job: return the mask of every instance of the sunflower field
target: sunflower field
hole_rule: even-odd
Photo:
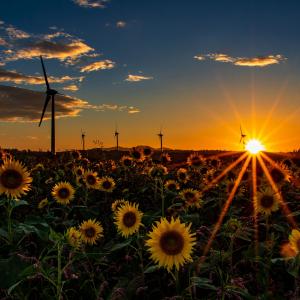
[[[91,155],[87,152],[62,152],[53,157],[49,154],[14,151],[0,151],[0,299],[55,299],[59,300],[76,299],[98,300],[107,299],[173,299],[300,299],[300,232],[298,227],[300,212],[300,156],[298,152],[285,154],[262,153],[254,156],[246,152],[214,153],[180,153],[173,151],[161,154],[148,147],[137,147],[128,152],[102,154],[100,158]]]

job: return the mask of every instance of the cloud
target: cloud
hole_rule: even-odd
[[[21,30],[19,30],[13,27],[14,26],[10,26],[6,28],[6,31],[8,35],[11,39],[26,39],[30,37],[30,34],[27,33]]]
[[[149,77],[140,75],[135,75],[129,74],[127,78],[126,77],[125,81],[132,82],[137,82],[145,80],[149,80],[153,79],[153,77]]]
[[[29,84],[36,85],[45,84],[44,77],[42,76],[37,76],[25,75],[21,73],[19,73],[15,71],[10,71],[3,69],[0,68],[0,82],[11,82],[17,84]],[[78,80],[80,81],[84,78],[80,77],[72,77],[68,76],[58,77],[49,76],[48,79],[50,83],[64,83],[69,81]]]
[[[5,122],[36,122],[40,120],[42,110],[45,98],[45,93],[21,88],[0,85],[0,121]],[[56,95],[56,118],[69,117],[75,117],[79,116],[80,112],[84,110],[106,111],[108,110],[126,112],[131,114],[140,110],[132,106],[123,105],[123,106],[108,104],[93,105],[88,103],[88,101],[64,95]],[[45,115],[45,120],[51,118],[49,106]]]
[[[122,28],[126,27],[127,23],[124,21],[119,21],[116,23],[116,27],[118,28]]]
[[[114,68],[115,64],[116,63],[110,60],[104,60],[102,61],[98,61],[90,64],[83,67],[81,67],[80,72],[90,72],[94,71],[110,69]]]
[[[89,46],[81,41],[74,41],[70,43],[61,43],[43,40],[44,41],[37,41],[24,46],[23,48],[12,53],[8,59],[10,61],[22,59],[31,59],[35,57],[39,57],[41,54],[45,58],[52,59],[50,58],[55,58],[63,61],[68,58],[76,58],[81,55],[89,52],[95,50]]]
[[[63,90],[72,91],[78,91],[79,89],[77,85],[73,84],[71,85],[70,85],[63,87]]]
[[[0,59],[5,62],[28,59],[32,59],[40,56],[41,54],[44,58],[53,59],[57,59],[61,61],[69,61],[78,59],[83,56],[88,55],[96,55],[95,50],[81,39],[64,32],[62,30],[48,34],[31,34],[18,29],[10,25],[3,24],[5,25],[0,25],[0,47],[4,47],[4,50],[0,51]]]
[[[109,0],[74,0],[72,1],[80,6],[88,8],[105,8],[108,1]]]
[[[247,57],[232,57],[226,54],[218,53],[209,53],[211,54],[201,55],[197,55],[193,57],[196,59],[202,61],[208,59],[210,59],[219,62],[232,63],[232,64],[237,66],[252,67],[264,67],[275,64],[279,64],[287,59],[282,55],[269,55],[265,56]]]

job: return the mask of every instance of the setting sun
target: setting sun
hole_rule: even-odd
[[[246,150],[252,154],[256,154],[264,150],[265,150],[265,148],[260,141],[255,139],[252,139],[248,141],[245,148],[246,148]]]

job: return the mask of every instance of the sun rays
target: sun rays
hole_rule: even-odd
[[[250,165],[251,160],[251,170],[252,174],[251,178],[252,182],[252,197],[251,195],[253,210],[253,219],[255,247],[255,254],[257,258],[259,252],[258,239],[259,232],[258,229],[258,192],[257,165],[259,164],[271,188],[279,201],[280,207],[285,216],[293,229],[297,229],[298,226],[293,217],[290,210],[281,193],[279,188],[273,179],[267,166],[266,163],[268,163],[270,167],[279,168],[280,166],[265,153],[262,151],[266,148],[257,140],[252,140],[246,146],[246,151],[222,171],[221,174],[214,178],[207,186],[203,192],[207,191],[213,187],[230,171],[239,165],[243,161],[244,161],[228,197],[213,228],[208,241],[203,251],[203,254],[200,261],[200,265],[204,261],[221,226],[230,206],[231,205],[244,175]],[[284,174],[285,170],[281,170]]]

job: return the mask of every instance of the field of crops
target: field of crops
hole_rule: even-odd
[[[93,159],[87,153],[71,152],[61,153],[54,157],[23,152],[1,152],[0,169],[0,299],[88,299],[254,299],[300,299],[299,267],[300,263],[300,232],[298,228],[300,212],[300,154],[250,156],[243,152],[230,154],[202,155],[195,153],[179,159],[170,153],[152,159],[153,153],[151,148],[134,148],[130,153],[119,154],[119,159]]]

